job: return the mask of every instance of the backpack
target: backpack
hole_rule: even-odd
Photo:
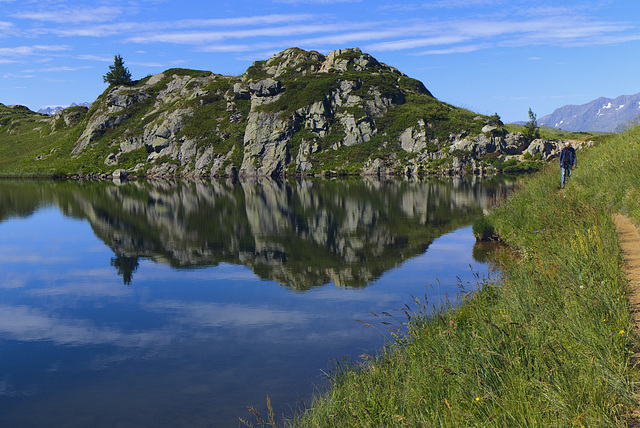
[[[573,152],[569,149],[563,153],[563,158],[562,167],[564,168],[568,168],[572,167],[573,163],[573,156],[575,156],[574,152]]]

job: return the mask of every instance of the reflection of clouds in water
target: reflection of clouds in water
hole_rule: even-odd
[[[156,347],[165,345],[177,339],[192,336],[192,328],[206,329],[214,327],[237,328],[247,328],[252,327],[261,328],[278,325],[298,325],[310,321],[311,317],[299,311],[286,311],[252,307],[241,305],[229,305],[172,301],[164,301],[149,304],[146,309],[152,312],[167,314],[166,327],[141,331],[127,331],[114,327],[104,327],[98,326],[87,320],[75,319],[63,319],[42,310],[21,306],[0,305],[0,337],[21,341],[51,341],[59,345],[85,346],[90,345],[110,345],[129,348],[134,347]],[[214,330],[204,333],[200,330],[197,337],[214,338],[218,336]]]
[[[33,395],[38,391],[32,386],[21,390],[17,389],[15,385],[10,381],[8,377],[4,377],[0,382],[0,396],[16,397]]]
[[[0,283],[0,289],[10,289],[21,288],[26,286],[26,282],[23,277],[22,279],[16,275],[7,276],[0,272],[0,277],[2,277],[2,281]]]
[[[305,294],[305,300],[348,302],[371,302],[379,305],[380,304],[390,303],[398,300],[398,295],[391,293],[387,293],[382,291],[378,291],[374,289],[369,289],[365,292],[362,290],[357,290],[333,286],[327,286],[325,287],[311,290]]]
[[[63,285],[44,288],[40,288],[28,291],[31,296],[61,296],[61,295],[86,297],[105,296],[116,297],[133,295],[133,291],[131,288],[123,287],[121,283],[108,282],[100,281],[90,281],[85,280],[81,281],[72,281],[67,284]]]
[[[30,253],[25,253],[21,254],[15,250],[8,249],[4,247],[0,247],[0,263],[19,263],[42,264],[55,264],[63,262],[71,262],[76,260],[72,257],[56,256],[46,256]],[[24,248],[20,248],[20,250],[24,250]]]
[[[145,347],[153,345],[165,344],[170,342],[170,338],[165,331],[157,330],[127,332],[114,328],[97,326],[85,320],[69,319],[61,319],[39,310],[24,306],[16,306],[0,305],[0,336],[19,341],[52,341],[59,345],[83,346],[88,345],[112,345],[128,347]]]
[[[146,309],[153,311],[172,312],[177,316],[176,321],[192,326],[207,327],[257,327],[261,328],[274,325],[299,324],[310,321],[310,316],[300,311],[282,310],[274,310],[263,307],[252,307],[244,305],[231,304],[197,303],[174,301],[162,301],[146,305]]]
[[[249,268],[245,266],[222,263],[217,266],[198,267],[191,269],[184,269],[176,270],[161,266],[154,262],[149,260],[141,261],[135,276],[136,281],[149,280],[159,280],[166,281],[171,279],[182,282],[187,280],[230,281],[250,281],[261,282],[258,276]]]

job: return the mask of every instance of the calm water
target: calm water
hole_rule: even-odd
[[[393,311],[412,301],[411,296],[427,296],[429,303],[437,305],[459,293],[458,283],[475,284],[474,274],[486,275],[488,267],[472,258],[474,240],[469,224],[509,186],[497,181],[455,180],[334,180],[279,183],[269,181],[233,182],[131,182],[123,185],[89,182],[30,182],[0,181],[0,427],[236,427],[239,417],[251,420],[247,405],[264,411],[267,394],[279,415],[308,402],[314,389],[327,386],[323,372],[331,369],[330,361],[374,352],[383,345],[385,328],[369,312]],[[356,320],[372,323],[373,329]]]

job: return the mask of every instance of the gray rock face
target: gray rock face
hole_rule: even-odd
[[[546,160],[559,154],[560,150],[561,150],[562,142],[551,141],[547,140],[537,139],[530,144],[526,150],[527,153],[533,156],[537,154],[540,154],[542,160]]]
[[[249,84],[249,89],[251,94],[260,97],[271,97],[276,95],[282,91],[282,87],[280,82],[272,79],[265,79],[258,82],[253,82]]]
[[[92,116],[92,117],[84,131],[74,146],[71,152],[72,155],[76,155],[83,151],[90,143],[107,130],[121,125],[130,117],[127,114],[111,116],[103,114],[97,114]]]
[[[240,176],[266,176],[273,177],[281,175],[284,171],[286,166],[288,155],[287,143],[293,134],[294,126],[293,120],[282,120],[278,113],[254,112],[250,112],[244,138],[244,157],[240,172]]]
[[[267,61],[265,65],[265,71],[269,74],[277,78],[280,75],[290,69],[296,69],[301,63],[308,62],[321,62],[324,58],[324,56],[316,52],[307,52],[294,48],[290,48],[274,56]],[[315,73],[316,69],[312,66],[310,71]]]
[[[521,133],[509,134],[505,136],[498,136],[482,134],[476,137],[468,137],[461,140],[455,140],[451,146],[451,150],[460,150],[469,152],[475,156],[481,156],[497,152],[506,155],[520,155],[528,146],[527,141]]]
[[[177,109],[166,115],[162,115],[159,121],[151,124],[146,127],[143,136],[143,140],[149,151],[159,153],[164,149],[175,144],[177,140],[176,135],[184,126],[185,122],[185,117],[192,115],[194,113],[189,109]]]
[[[110,113],[118,112],[135,104],[149,98],[149,95],[142,90],[133,91],[125,86],[115,88],[115,89],[107,94],[106,104]]]
[[[519,155],[528,147],[528,143],[525,137],[520,133],[515,134],[508,134],[505,138],[500,140],[498,144],[499,149],[500,153],[510,155]]]
[[[369,141],[372,136],[376,135],[377,131],[375,127],[375,122],[366,116],[356,120],[355,116],[348,114],[342,114],[338,116],[339,123],[344,127],[345,136],[342,141],[342,145],[349,147],[360,143]],[[333,147],[336,149],[340,146],[337,145]]]
[[[408,128],[400,135],[400,145],[402,149],[410,153],[419,152],[423,151],[426,147],[427,142],[426,139],[425,128],[425,124],[424,120],[418,120],[417,126]]]

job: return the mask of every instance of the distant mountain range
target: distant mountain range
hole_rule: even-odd
[[[601,97],[586,104],[580,105],[568,105],[558,108],[554,112],[539,119],[538,124],[542,126],[546,126],[571,131],[582,131],[617,132],[623,129],[627,124],[640,116],[640,93],[633,95],[625,95],[612,99]]]
[[[50,115],[54,115],[58,113],[60,111],[65,109],[66,108],[76,106],[83,106],[88,108],[90,107],[92,103],[88,102],[84,102],[79,104],[73,103],[68,106],[59,106],[51,107],[53,106],[48,106],[37,111],[39,113]]]

